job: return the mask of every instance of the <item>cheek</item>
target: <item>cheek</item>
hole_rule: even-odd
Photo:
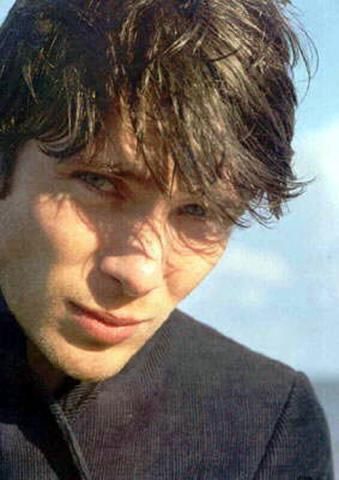
[[[31,239],[34,234],[34,227],[31,220],[29,209],[25,205],[21,205],[10,198],[0,203],[0,260],[1,270],[8,264],[26,257],[32,244]]]
[[[33,216],[40,232],[41,241],[43,250],[54,259],[55,262],[71,264],[77,264],[85,258],[90,256],[98,247],[98,237],[95,229],[81,209],[68,199],[54,199],[42,197],[35,205],[33,211]]]
[[[210,255],[194,253],[181,255],[170,255],[167,263],[165,276],[168,290],[172,298],[177,301],[181,300],[189,294],[195,287],[199,285],[204,278],[211,272],[222,256],[225,247],[220,247]]]

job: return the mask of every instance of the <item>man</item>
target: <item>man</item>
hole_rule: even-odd
[[[296,97],[289,73],[301,50],[285,14],[285,2],[276,0],[170,0],[17,0],[0,32],[0,149],[1,153],[0,248],[1,325],[0,478],[17,480],[44,479],[333,479],[327,424],[306,376],[245,348],[176,310],[176,306],[210,271],[223,254],[233,225],[243,225],[250,216],[262,221],[281,216],[283,202],[299,193],[301,187],[291,169],[293,118]]]

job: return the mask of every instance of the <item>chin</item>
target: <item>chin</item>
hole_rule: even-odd
[[[80,369],[74,368],[70,368],[66,370],[63,370],[66,375],[76,380],[78,380],[82,382],[100,382],[106,380],[111,377],[118,372],[102,372],[84,371]]]
[[[105,380],[115,375],[123,368],[124,364],[115,360],[111,353],[111,357],[109,362],[96,352],[90,354],[86,352],[82,355],[77,355],[76,358],[67,356],[66,358],[59,355],[57,361],[52,361],[55,359],[50,359],[53,363],[56,368],[72,378],[82,381],[97,382]]]
[[[56,358],[48,357],[52,364],[67,375],[75,379],[82,381],[97,382],[106,380],[118,374],[129,362],[135,353],[139,351],[143,344],[137,342],[131,343],[123,343],[108,348],[97,350],[90,350],[78,348],[78,347],[66,349],[63,352],[58,348]]]
[[[118,349],[92,350],[83,349],[70,345],[66,342],[57,342],[49,341],[46,337],[35,343],[34,352],[34,359],[30,366],[39,374],[46,383],[65,375],[80,381],[96,382],[105,380],[117,374],[124,366],[128,360],[127,352],[122,352]]]
[[[85,369],[83,365],[74,364],[70,365],[65,365],[63,371],[73,378],[81,381],[96,382],[102,381],[107,379],[117,374],[124,367],[122,366],[118,367],[113,365],[111,366],[107,366],[104,368],[88,362]]]

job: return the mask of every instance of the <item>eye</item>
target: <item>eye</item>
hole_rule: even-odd
[[[174,220],[175,231],[182,242],[191,249],[195,246],[204,247],[220,244],[220,242],[225,236],[225,231],[214,212],[213,207],[211,207],[202,202],[196,203],[192,202],[179,206],[176,211],[177,213]]]
[[[98,173],[92,172],[75,172],[72,177],[81,181],[87,185],[90,189],[100,194],[107,195],[115,195],[119,193],[116,186],[112,179],[110,179],[105,176]]]
[[[179,214],[183,215],[187,215],[198,219],[203,220],[208,218],[208,214],[207,209],[203,206],[199,204],[191,203],[193,204],[188,204],[183,206],[179,208]]]

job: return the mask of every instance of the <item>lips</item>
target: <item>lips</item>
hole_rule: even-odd
[[[136,325],[137,324],[142,323],[142,320],[137,320],[129,317],[129,318],[118,317],[108,313],[95,310],[92,310],[74,303],[70,302],[71,306],[80,313],[82,313],[92,317],[97,320],[102,322],[108,325],[119,327],[120,326]]]
[[[144,321],[128,317],[118,317],[105,312],[89,309],[73,302],[69,300],[68,304],[73,322],[80,328],[85,335],[103,343],[113,345],[120,343],[133,335],[135,331],[141,323],[144,323]]]

